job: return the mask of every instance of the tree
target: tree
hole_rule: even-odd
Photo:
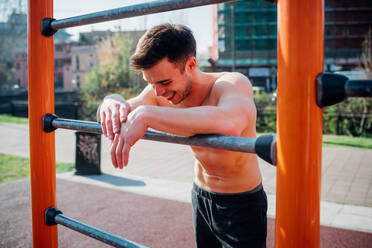
[[[0,90],[5,90],[10,89],[13,82],[13,71],[5,61],[0,61]]]
[[[1,21],[0,30],[0,89],[10,89],[14,82],[14,70],[12,69],[13,63],[13,55],[17,52],[25,52],[27,49],[27,15],[25,11],[27,4],[27,2],[23,0],[16,1],[12,0],[2,0],[0,3],[0,23]]]
[[[94,120],[95,118],[95,111],[105,95],[116,93],[120,94],[125,98],[129,98],[145,87],[145,82],[136,74],[129,69],[131,50],[131,39],[127,35],[118,32],[107,36],[103,41],[98,44],[100,61],[99,65],[92,69],[92,71],[86,74],[86,83],[82,88],[80,94],[80,98],[82,105],[79,112],[80,118]]]
[[[13,54],[16,52],[23,52],[27,50],[27,15],[25,11],[25,4],[27,5],[26,1],[20,1],[16,4],[15,1],[8,0],[0,1],[0,21],[2,24],[0,31],[0,61],[12,62],[13,58]]]
[[[369,78],[372,79],[372,30],[370,27],[369,30],[362,44],[362,53],[361,57],[362,65],[369,75]]]

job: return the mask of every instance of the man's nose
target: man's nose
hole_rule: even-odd
[[[155,89],[156,95],[159,96],[163,96],[165,92],[165,89],[162,88],[158,86],[156,86]]]

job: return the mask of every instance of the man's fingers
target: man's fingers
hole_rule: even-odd
[[[116,158],[116,150],[119,139],[119,137],[117,137],[121,135],[117,135],[116,136],[112,143],[111,142],[110,152],[112,163],[114,167],[114,168],[118,168],[118,164]]]
[[[119,109],[120,113],[120,122],[125,122],[127,118],[128,112],[129,110],[126,106],[120,105],[120,111]]]
[[[129,159],[129,154],[131,146],[130,145],[128,142],[125,142],[123,148],[123,158],[124,166],[127,166]]]
[[[119,109],[120,105],[118,103],[117,106],[116,104],[112,110],[112,116],[111,114],[113,125],[113,131],[115,134],[120,132],[120,114]]]
[[[108,116],[106,116],[106,125],[107,137],[112,141],[114,138],[114,136],[112,124],[112,114],[110,108],[108,111]]]
[[[116,161],[118,165],[118,168],[123,169],[123,161],[122,159],[123,155],[122,151],[124,142],[124,139],[119,135],[121,134],[116,134],[115,137],[118,137],[118,144],[116,148],[115,155],[116,153]]]
[[[100,118],[101,122],[102,132],[105,137],[107,137],[107,132],[106,123],[105,112],[101,112],[100,114]]]

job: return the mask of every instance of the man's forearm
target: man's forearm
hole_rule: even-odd
[[[211,133],[224,135],[239,136],[242,130],[245,125],[244,120],[242,121],[239,116],[233,116],[223,109],[213,106],[205,106],[189,108],[176,108],[152,106],[143,106],[138,111],[143,111],[144,119],[148,127],[157,130],[170,133],[177,135],[188,136]]]

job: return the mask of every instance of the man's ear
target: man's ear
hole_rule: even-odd
[[[185,68],[186,72],[191,73],[197,68],[197,62],[195,57],[193,56],[189,58],[188,59],[186,62]]]

